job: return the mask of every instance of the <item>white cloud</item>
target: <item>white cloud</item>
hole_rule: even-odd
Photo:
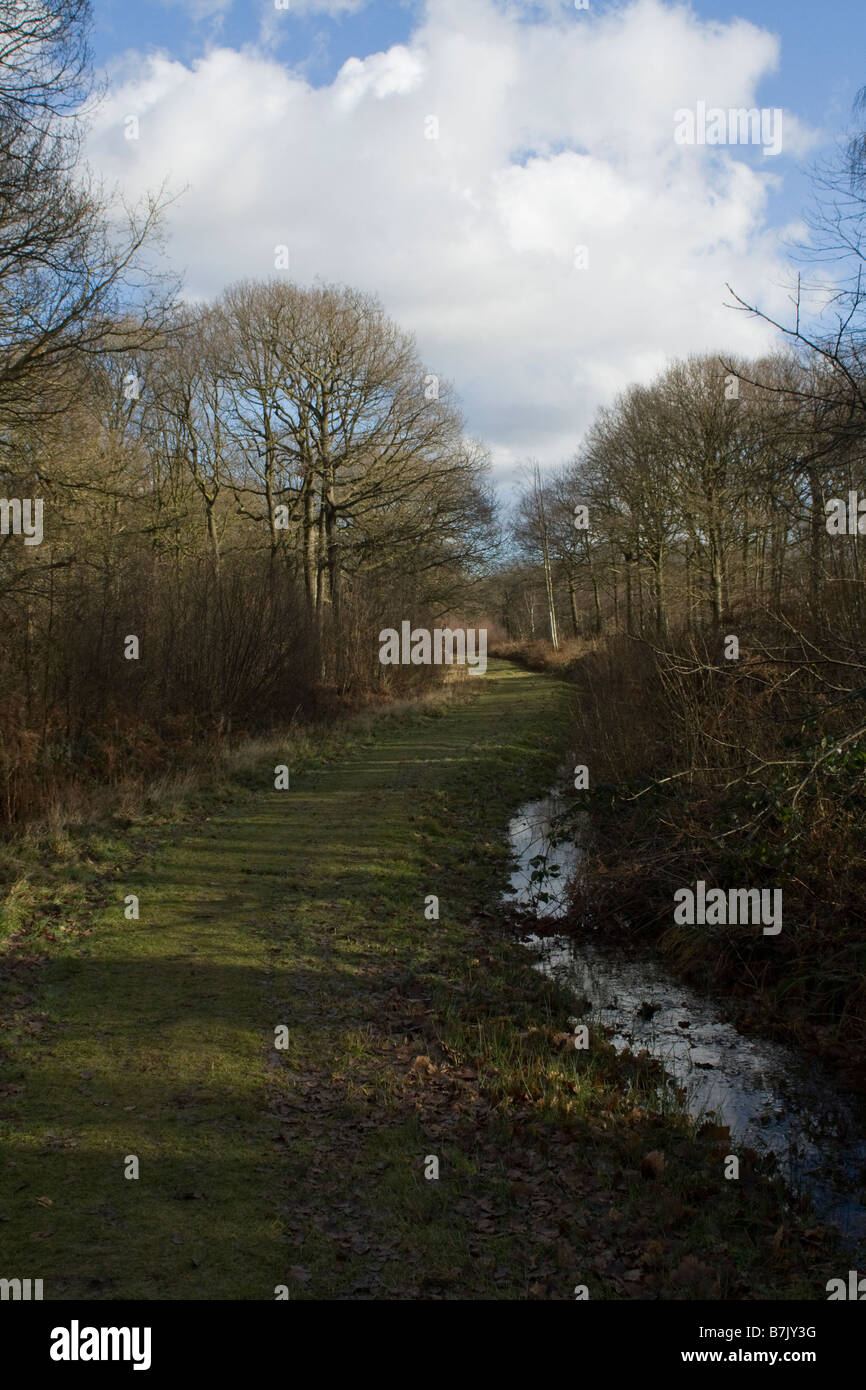
[[[174,188],[189,187],[170,212],[171,255],[187,272],[190,295],[210,295],[235,278],[274,275],[274,246],[288,244],[292,278],[340,280],[378,291],[391,315],[415,332],[430,368],[453,379],[465,402],[470,428],[490,440],[504,469],[526,452],[548,460],[569,454],[599,403],[636,376],[645,378],[669,356],[702,349],[759,350],[769,341],[759,326],[725,308],[726,283],[782,312],[784,271],[776,234],[765,226],[768,192],[788,157],[807,148],[810,134],[786,110],[784,155],[766,160],[738,147],[682,147],[673,142],[674,111],[687,105],[750,106],[779,59],[777,40],[747,22],[703,23],[686,7],[640,0],[604,17],[552,4],[547,19],[530,23],[527,12],[485,0],[430,0],[409,42],[346,62],[330,86],[318,88],[263,52],[213,48],[190,68],[162,53],[128,64],[95,123],[89,154],[96,168],[131,194],[159,185],[168,173]],[[124,140],[123,118],[139,115],[140,140]],[[574,267],[574,246],[588,246],[588,269]],[[438,139],[426,139],[430,115],[438,119]]]
[[[365,8],[372,0],[288,0],[287,10],[296,15],[323,14],[334,16],[353,14]]]
[[[373,55],[364,60],[354,57],[345,62],[337,75],[334,85],[334,93],[337,106],[344,111],[353,109],[369,94],[381,99],[394,94],[405,95],[418,86],[423,75],[424,67],[420,57],[402,45],[396,45],[387,51]]]

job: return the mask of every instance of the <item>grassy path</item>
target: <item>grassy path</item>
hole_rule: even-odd
[[[4,1035],[0,1127],[3,1148],[0,1276],[44,1278],[46,1298],[273,1299],[279,1285],[293,1298],[568,1297],[581,1281],[598,1297],[813,1295],[822,1262],[793,1226],[783,1240],[775,1235],[780,1198],[762,1178],[725,1185],[715,1149],[697,1143],[677,1117],[654,1116],[640,1100],[652,1069],[617,1061],[602,1043],[586,1055],[567,1048],[564,1002],[532,973],[491,912],[507,874],[504,828],[517,805],[546,787],[567,737],[567,688],[561,682],[494,663],[460,705],[381,722],[337,757],[292,770],[290,791],[273,791],[273,762],[257,767],[229,806],[178,830],[133,825],[123,847],[111,839],[82,852],[71,876],[82,902],[72,930],[62,903],[45,902],[8,941],[3,964]],[[668,1178],[650,1193],[640,1162],[646,1149],[665,1150]],[[138,895],[140,919],[124,919],[124,897]],[[425,917],[425,898],[439,897],[439,921]],[[288,1028],[288,1046],[274,1046],[279,1026]]]

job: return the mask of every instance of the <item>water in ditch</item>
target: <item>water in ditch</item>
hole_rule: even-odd
[[[576,1016],[604,1024],[616,1049],[644,1049],[659,1060],[674,1083],[684,1088],[689,1112],[696,1117],[713,1113],[716,1123],[730,1127],[731,1143],[774,1155],[791,1190],[808,1192],[819,1219],[835,1224],[852,1248],[866,1252],[866,1105],[838,1089],[822,1065],[779,1043],[743,1035],[725,1018],[721,1005],[677,980],[651,954],[627,958],[604,946],[601,931],[597,941],[529,932],[524,939],[535,955],[537,968],[567,984],[577,1001]],[[509,838],[516,865],[505,900],[525,913],[559,917],[566,910],[569,880],[579,860],[579,846],[556,828],[565,808],[558,792],[524,805],[510,823]]]

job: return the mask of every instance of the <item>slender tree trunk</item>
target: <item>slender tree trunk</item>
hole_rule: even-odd
[[[594,629],[596,635],[601,635],[603,623],[600,599],[600,593],[598,577],[596,567],[590,556],[590,575],[593,591],[594,613]]]
[[[221,559],[218,534],[216,528],[214,510],[215,497],[210,495],[205,497],[206,505],[206,519],[207,533],[211,555],[214,575],[218,577],[220,572]]]
[[[720,543],[715,533],[711,532],[709,537],[710,543],[710,552],[712,595],[711,602],[713,618],[716,625],[721,625],[724,619],[726,603],[723,560]]]
[[[656,629],[658,634],[662,635],[667,631],[668,623],[666,600],[665,571],[665,559],[663,547],[659,546],[655,549],[654,558],[655,593],[656,601]]]
[[[639,560],[636,564],[637,585],[638,593],[638,621],[640,634],[643,635],[644,631],[643,571]]]
[[[774,528],[773,547],[774,570],[773,581],[773,601],[777,611],[781,609],[785,560],[785,525],[781,523]]]
[[[742,570],[742,596],[744,604],[747,601],[749,592],[748,573],[749,541],[748,528],[744,526],[744,532],[742,540],[741,560]]]
[[[543,564],[549,619],[550,640],[555,650],[558,650],[559,644],[554,592],[548,541],[548,534],[539,469],[536,464],[533,475],[537,516],[540,530]]]
[[[818,471],[814,468],[810,468],[808,476],[811,506],[810,519],[809,587],[810,591],[810,603],[814,617],[820,622],[823,615],[823,590],[824,538],[826,534],[826,522],[823,489]]]
[[[624,557],[625,561],[626,601],[626,631],[629,635],[633,635],[633,606],[632,583],[632,572],[631,555],[626,553]]]
[[[319,514],[318,523],[316,573],[316,610],[320,617],[320,623],[323,608],[328,599],[325,585],[326,553],[325,508],[322,504]]]
[[[318,602],[318,583],[316,569],[316,523],[314,513],[314,476],[311,469],[307,471],[302,485],[303,495],[302,507],[304,588],[308,611],[312,612]]]
[[[610,571],[612,580],[614,617],[614,631],[619,632],[619,595],[618,572],[615,556],[615,552],[611,543]]]
[[[570,574],[568,582],[570,607],[573,632],[575,638],[579,637],[579,614],[577,602],[576,583],[574,576]]]
[[[693,571],[691,546],[686,541],[685,548],[685,624],[686,630],[690,635],[693,630]]]

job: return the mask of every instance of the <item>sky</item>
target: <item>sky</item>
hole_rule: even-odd
[[[192,302],[211,298],[237,279],[285,276],[299,283],[342,282],[376,293],[393,319],[414,334],[426,369],[452,381],[463,403],[468,431],[490,446],[497,480],[507,487],[530,456],[549,466],[571,458],[596,411],[632,381],[650,381],[669,359],[692,352],[759,353],[775,342],[766,326],[731,308],[728,289],[787,322],[793,270],[791,245],[804,238],[810,166],[832,151],[850,123],[853,98],[866,81],[866,7],[861,0],[616,0],[538,0],[94,0],[94,56],[105,81],[105,95],[91,118],[87,157],[96,174],[132,202],[163,186],[175,197],[165,216],[165,253]],[[752,142],[738,142],[726,119],[713,127],[712,111],[743,107],[767,113]],[[710,140],[700,142],[702,105]]]

